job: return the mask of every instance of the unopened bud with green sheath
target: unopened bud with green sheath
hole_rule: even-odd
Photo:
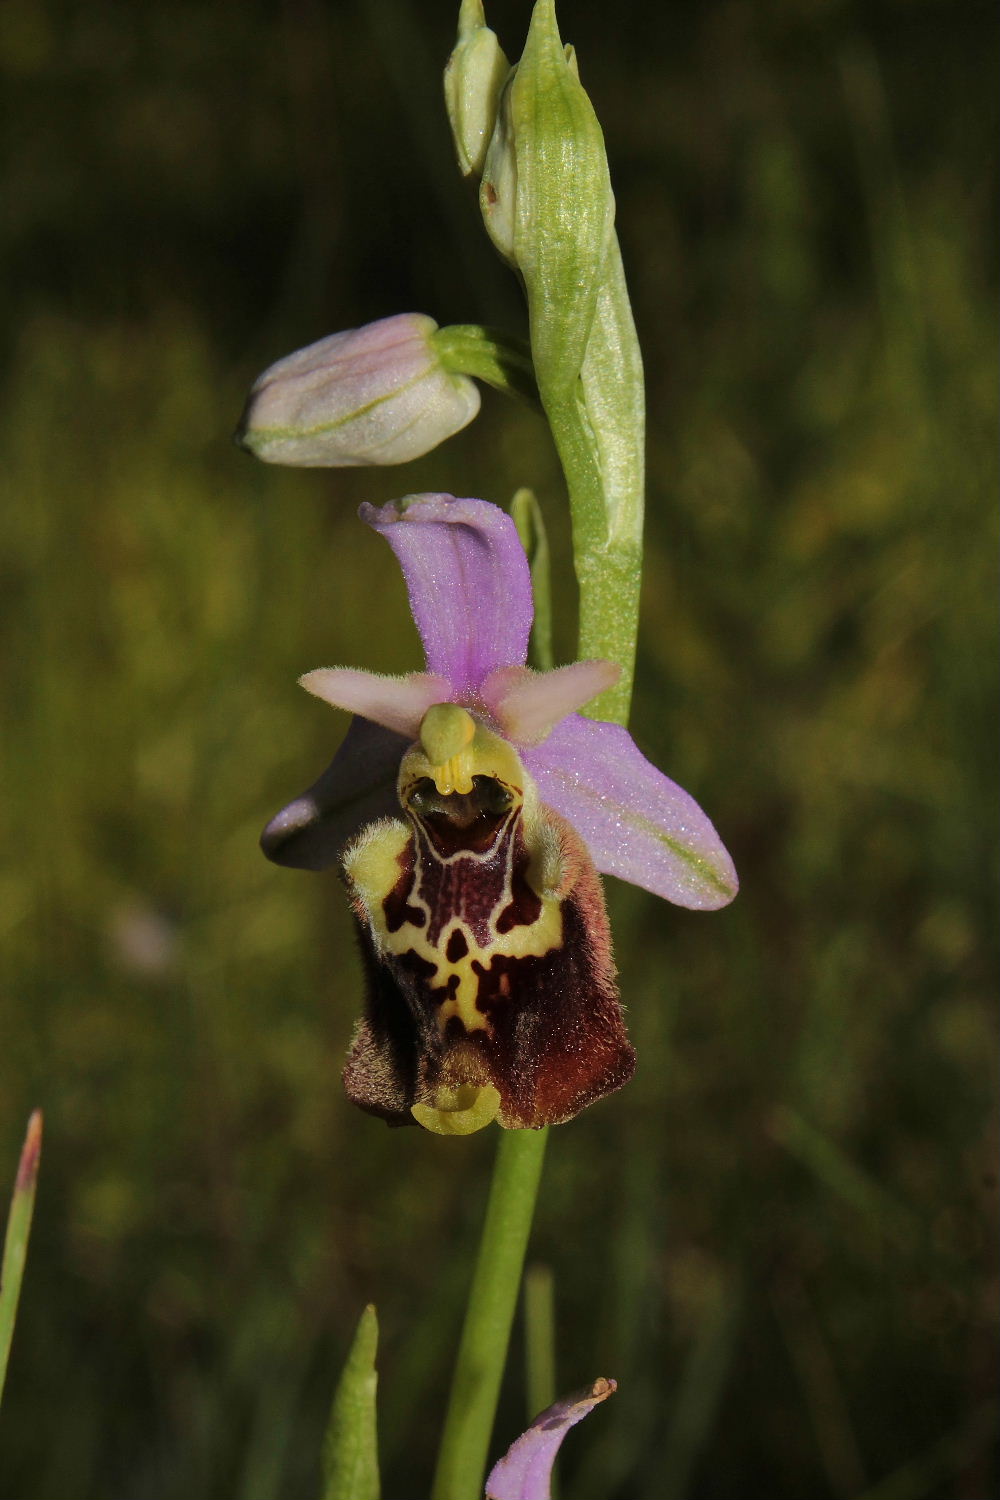
[[[458,40],[445,69],[444,88],[446,107],[461,172],[466,177],[480,177],[495,123],[501,90],[510,72],[510,65],[494,32],[486,26],[482,0],[462,0],[459,19]]]
[[[329,336],[274,363],[257,379],[250,393],[236,436],[239,444],[265,462],[307,467],[394,465],[419,457],[465,427],[479,411],[480,394],[472,380],[447,367],[434,343],[438,324],[425,315],[413,313],[390,317],[368,325]]]
[[[614,203],[602,131],[589,99],[578,78],[575,57],[564,48],[556,22],[553,0],[537,0],[522,58],[504,90],[483,172],[479,198],[486,228],[499,252],[521,273],[527,296],[535,370],[543,401],[572,389],[583,363],[613,233]]]

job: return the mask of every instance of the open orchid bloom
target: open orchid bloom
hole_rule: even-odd
[[[617,1389],[617,1381],[600,1378],[590,1386],[553,1404],[538,1416],[493,1468],[487,1481],[485,1500],[550,1500],[553,1464],[566,1433]]]
[[[728,903],[738,887],[732,863],[710,822],[690,797],[651,765],[620,726],[583,718],[577,711],[616,680],[617,667],[595,660],[536,674],[524,665],[534,609],[527,561],[510,516],[482,500],[423,494],[360,515],[389,542],[401,565],[426,655],[426,671],[394,679],[348,668],[320,669],[301,679],[308,691],[356,715],[341,749],[319,782],[270,821],[261,841],[267,855],[281,864],[317,869],[340,861],[359,925],[369,978],[368,1001],[345,1068],[346,1091],[356,1103],[396,1124],[416,1122],[444,1134],[469,1133],[495,1118],[506,1128],[539,1127],[564,1120],[627,1081],[635,1067],[619,1004],[599,871],[617,875],[681,905],[708,910]]]

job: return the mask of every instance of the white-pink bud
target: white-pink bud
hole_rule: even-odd
[[[237,441],[262,461],[304,467],[395,465],[421,456],[467,425],[479,411],[480,395],[471,379],[449,372],[442,364],[432,341],[438,325],[424,314],[396,315],[359,328],[331,335],[274,363],[258,378],[251,390],[237,433]]]

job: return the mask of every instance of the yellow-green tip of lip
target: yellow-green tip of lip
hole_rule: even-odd
[[[499,1113],[501,1101],[498,1090],[492,1085],[464,1084],[455,1089],[443,1088],[437,1090],[433,1104],[415,1104],[410,1111],[418,1124],[433,1133],[441,1135],[469,1135],[492,1123]]]

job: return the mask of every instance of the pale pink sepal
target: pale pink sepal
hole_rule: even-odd
[[[413,741],[417,739],[421,721],[428,708],[437,703],[448,702],[453,696],[450,684],[441,676],[431,673],[417,673],[396,677],[347,668],[324,668],[307,672],[298,681],[307,691],[329,703],[402,735]]]
[[[590,1386],[556,1403],[542,1412],[493,1468],[486,1484],[486,1500],[550,1500],[552,1468],[559,1448],[567,1431],[616,1390],[616,1381],[601,1378]]]
[[[490,673],[480,689],[480,697],[507,738],[522,746],[539,745],[563,718],[579,709],[616,683],[622,671],[617,664],[602,660],[585,660],[542,673],[518,666],[506,667]]]
[[[542,801],[566,818],[587,843],[598,871],[625,879],[674,903],[694,909],[711,910],[727,905],[737,893],[738,881],[732,861],[711,821],[688,793],[664,775],[644,757],[625,728],[573,715],[563,720],[540,746],[524,750],[522,757],[537,786]]]

